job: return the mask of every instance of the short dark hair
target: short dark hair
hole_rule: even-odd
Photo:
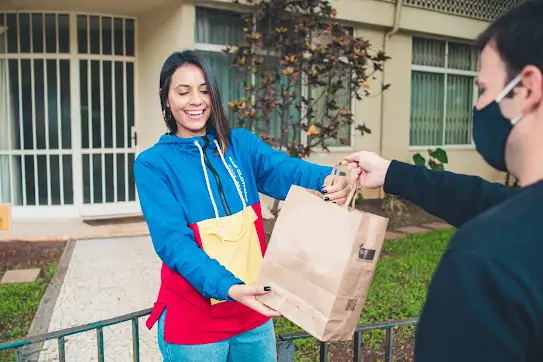
[[[504,13],[476,38],[475,43],[476,50],[482,51],[486,45],[493,42],[496,46],[498,52],[506,65],[509,81],[521,72],[523,68],[529,65],[537,66],[543,73],[543,0],[522,0]]]
[[[171,134],[177,133],[177,123],[171,111],[167,106],[167,99],[173,73],[181,66],[185,64],[191,64],[200,68],[204,73],[211,102],[212,111],[211,116],[206,125],[207,129],[213,129],[217,136],[223,153],[226,153],[231,134],[230,123],[222,102],[217,80],[209,64],[202,55],[197,52],[190,50],[186,50],[181,52],[174,52],[168,57],[164,63],[160,73],[159,88],[159,93],[164,120]]]

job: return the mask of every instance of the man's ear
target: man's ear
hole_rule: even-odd
[[[522,113],[524,114],[528,113],[532,111],[541,105],[543,101],[543,75],[540,69],[533,65],[529,65],[524,68],[522,72],[522,85],[524,90],[523,99]]]

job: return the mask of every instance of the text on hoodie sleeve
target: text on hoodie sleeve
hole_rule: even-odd
[[[216,260],[211,258],[199,247],[195,241],[193,232],[187,224],[183,210],[177,202],[167,183],[153,166],[137,158],[134,165],[135,179],[141,206],[146,221],[148,225],[155,250],[162,261],[170,268],[176,271],[182,276],[206,298],[231,301],[228,296],[228,291],[233,284],[244,284]]]

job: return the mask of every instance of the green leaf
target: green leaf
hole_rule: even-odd
[[[436,159],[441,163],[443,164],[447,164],[448,162],[448,157],[446,151],[441,148],[437,148],[436,150],[430,150],[428,151],[430,156]]]
[[[420,154],[418,153],[413,156],[413,160],[416,165],[425,165],[426,161],[424,157]]]
[[[439,163],[436,163],[432,158],[429,162],[429,167],[434,170],[439,170],[443,171],[444,169],[444,168],[443,164]]]

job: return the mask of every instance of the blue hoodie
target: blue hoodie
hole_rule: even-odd
[[[154,317],[167,305],[186,309],[185,318],[189,313],[189,309],[196,306],[192,316],[211,307],[213,316],[228,315],[246,324],[238,315],[249,313],[228,298],[228,291],[232,285],[244,283],[251,284],[255,282],[266,247],[259,200],[259,192],[281,200],[285,199],[292,184],[315,190],[321,190],[325,178],[332,173],[332,167],[316,165],[300,159],[290,157],[283,152],[275,150],[262,141],[258,136],[245,129],[234,129],[225,155],[221,154],[214,132],[203,137],[183,138],[168,134],[161,136],[158,143],[138,156],[134,166],[135,179],[142,210],[149,228],[154,247],[163,264],[161,292],[157,301],[158,310]],[[215,340],[240,330],[241,326],[231,324],[218,326],[212,321],[205,321],[205,312],[195,322],[201,325],[208,322],[208,329],[201,332],[208,337],[195,337],[194,331],[172,339],[180,343],[190,340],[197,344]],[[182,300],[175,303],[168,299],[165,289],[175,290]],[[213,329],[224,332],[220,337],[213,334]],[[148,326],[152,326],[157,318],[151,318]]]

